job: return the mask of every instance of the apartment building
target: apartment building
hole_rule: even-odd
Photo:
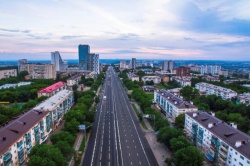
[[[237,93],[234,91],[233,90],[218,86],[202,82],[201,83],[197,83],[194,87],[200,91],[200,93],[204,93],[206,95],[213,95],[213,94],[217,96],[221,96],[224,100],[230,99],[237,96]]]
[[[58,82],[43,89],[42,89],[39,91],[38,91],[37,95],[38,93],[38,98],[42,96],[45,96],[50,97],[54,95],[62,90],[66,89],[66,85],[67,87],[66,83],[59,81],[61,82]]]
[[[78,85],[78,84],[81,79],[81,75],[77,75],[79,74],[75,75],[71,77],[68,79],[67,80],[67,86],[72,87],[74,85]]]
[[[144,83],[144,84],[148,81],[153,81],[155,85],[156,84],[159,84],[161,82],[161,78],[158,76],[144,76],[143,75],[142,80]]]
[[[28,72],[31,77],[31,78],[36,79],[56,79],[56,69],[54,64],[37,64],[27,63],[23,63],[21,64],[20,65],[20,71],[28,71]]]
[[[179,115],[184,113],[189,112],[197,111],[199,109],[191,103],[184,100],[183,99],[183,98],[179,96],[175,96],[175,95],[166,90],[155,90],[154,93],[154,102],[161,108],[162,112],[166,114],[166,116],[169,116],[175,118]]]
[[[15,69],[8,69],[4,70],[0,70],[0,79],[12,77],[16,77],[17,75],[17,70]]]
[[[250,93],[242,93],[244,94],[239,94],[237,97],[237,102],[236,100],[237,104],[241,103],[247,105],[247,107],[250,103]]]
[[[16,166],[23,165],[27,159],[32,147],[33,147],[37,144],[40,144],[47,140],[48,136],[52,130],[51,129],[51,117],[48,111],[43,111],[31,110],[21,115],[17,118],[13,118],[13,120],[4,124],[0,128],[0,166],[9,166],[14,165]]]
[[[224,166],[245,166],[250,165],[250,136],[236,129],[236,127],[232,124],[230,125],[213,116],[208,113],[199,111],[197,112],[189,112],[185,114],[185,132],[187,136],[197,147],[201,149],[202,153],[205,155],[208,160],[212,161],[215,165]]]
[[[29,85],[32,83],[30,82],[20,82],[16,84],[5,84],[1,86],[0,85],[0,89],[14,88],[22,86]]]
[[[181,87],[187,86],[191,86],[191,81],[192,77],[188,76],[182,76],[184,77],[178,76],[175,76],[171,77],[171,80],[174,80],[179,83]]]
[[[127,74],[128,79],[132,80],[133,81],[139,81],[139,76],[136,75],[136,74],[129,72]]]
[[[51,124],[52,126],[52,130],[56,129],[62,119],[64,115],[72,106],[74,102],[73,92],[68,90],[61,90],[61,91],[44,101],[35,107],[34,110],[45,111],[49,111],[50,113],[51,118],[52,122]]]
[[[179,66],[181,67],[178,67],[174,70],[176,70],[176,76],[190,76],[190,67],[183,66]]]

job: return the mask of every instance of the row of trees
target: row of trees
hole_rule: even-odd
[[[49,165],[56,166],[62,166],[67,165],[67,161],[69,161],[75,152],[73,145],[75,141],[76,137],[76,133],[78,132],[78,127],[80,124],[84,124],[89,128],[94,121],[95,112],[90,110],[92,104],[96,95],[91,89],[87,91],[83,92],[74,91],[74,95],[76,104],[73,109],[72,109],[64,115],[64,127],[63,131],[62,131],[57,134],[52,135],[50,139],[51,139],[52,145],[36,145],[31,151],[30,156],[29,154],[30,159],[27,166],[34,166],[32,165],[41,166],[45,166]],[[98,80],[101,80],[103,76],[98,75]],[[99,81],[97,83],[95,82],[98,87],[102,83]]]
[[[34,107],[39,103],[45,100],[48,97],[43,96],[34,100],[31,100],[23,105],[15,103],[8,107],[0,106],[0,125],[2,125],[11,120],[12,118],[17,116],[29,110]]]
[[[203,165],[204,158],[200,151],[187,140],[184,136],[182,129],[178,129],[170,127],[169,128],[169,123],[166,119],[162,117],[161,113],[150,107],[152,102],[147,94],[143,91],[137,87],[137,82],[133,82],[129,80],[127,80],[124,76],[124,72],[120,75],[121,77],[122,75],[125,86],[129,85],[128,89],[133,89],[132,96],[139,104],[144,114],[148,114],[155,115],[155,130],[158,131],[157,138],[157,140],[165,144],[169,147],[170,147],[173,152],[173,154],[172,158],[166,160],[166,161],[170,166],[173,162],[176,166],[188,165],[192,165],[197,166]],[[182,128],[183,128],[184,122],[184,116],[182,115],[179,117],[177,117],[177,127]],[[151,121],[151,125],[153,121],[153,119],[152,118]]]
[[[37,91],[50,85],[54,83],[54,80],[50,79],[39,79],[37,80],[32,80],[32,83],[29,85],[22,86],[14,88],[1,89],[0,92],[0,101],[8,102],[12,103],[17,102],[28,102],[29,100],[33,100],[37,98]]]

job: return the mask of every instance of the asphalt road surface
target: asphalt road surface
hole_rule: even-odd
[[[107,96],[102,98],[98,105],[95,119],[89,140],[86,152],[85,153],[83,161],[83,166],[141,166],[159,166],[148,143],[141,129],[138,121],[120,81],[118,76],[115,73],[112,67],[109,68],[106,74],[106,79],[104,83],[104,91],[103,96]]]

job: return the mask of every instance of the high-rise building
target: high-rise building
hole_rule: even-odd
[[[68,66],[66,61],[63,61],[61,57],[59,52],[57,51],[53,52],[51,52],[51,64],[54,64],[55,65],[56,71],[64,71],[66,70]]]
[[[126,62],[125,60],[121,60],[120,63],[120,68],[122,69],[126,69],[126,65],[127,67]]]
[[[90,53],[92,54],[88,54],[88,57],[87,70],[92,71],[96,72],[95,73],[95,74],[99,74],[99,54]]]
[[[20,72],[20,68],[21,64],[27,63],[27,59],[19,59],[18,62],[18,72]]]
[[[181,67],[176,68],[176,76],[190,76],[190,67],[183,66],[179,66]]]
[[[164,70],[165,71],[174,69],[174,61],[163,61],[162,64],[162,70]]]
[[[88,69],[87,64],[88,66],[88,56],[90,53],[90,49],[89,45],[80,45],[78,46],[79,62],[79,69],[82,70],[86,70]]]
[[[136,68],[136,58],[132,58],[131,61],[131,68],[134,69]]]

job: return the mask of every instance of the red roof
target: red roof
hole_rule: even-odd
[[[41,90],[37,92],[40,93],[48,93],[52,92],[61,87],[65,85],[67,83],[65,83],[61,81],[59,82],[58,82]]]

